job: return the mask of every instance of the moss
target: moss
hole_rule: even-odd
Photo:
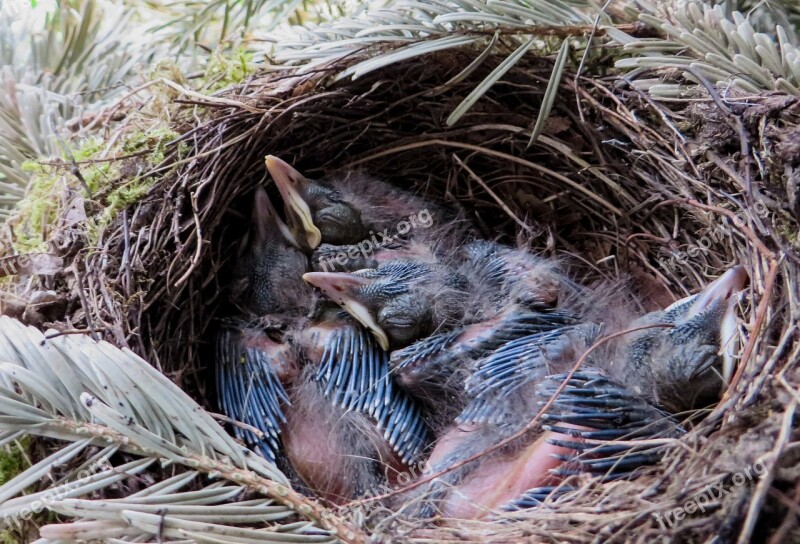
[[[210,58],[206,70],[206,80],[213,82],[208,89],[212,91],[227,87],[231,85],[240,83],[253,73],[254,69],[252,65],[253,55],[240,46],[239,48],[229,54],[218,51]]]
[[[37,174],[35,173],[41,173],[44,168],[45,167],[38,162],[33,160],[25,160],[20,166],[21,170],[25,172]]]
[[[95,158],[104,147],[104,143],[101,138],[94,136],[84,140],[79,148],[71,150],[72,156],[77,163]],[[65,161],[70,159],[68,154],[64,153],[62,157]]]
[[[0,487],[6,483],[26,469],[28,465],[25,454],[29,446],[29,439],[24,437],[21,441],[13,443],[3,448],[0,448]]]
[[[5,484],[16,476],[24,471],[28,466],[25,454],[29,446],[30,440],[28,437],[0,449],[0,486]],[[27,540],[23,538],[27,531],[25,520],[19,519],[20,523],[7,525],[6,529],[0,531],[0,544],[18,544]]]
[[[55,219],[58,206],[57,189],[57,183],[61,177],[53,167],[37,164],[35,170],[32,165],[28,163],[27,168],[35,172],[29,183],[29,190],[27,196],[16,204],[19,212],[15,221],[13,221],[16,235],[14,246],[15,252],[20,253],[42,251],[46,251],[46,244],[42,235],[47,225],[51,225]]]
[[[179,160],[186,158],[191,153],[192,149],[191,145],[184,141],[182,141],[177,144],[177,152]]]
[[[94,244],[99,238],[102,232],[123,209],[145,197],[156,181],[156,178],[150,176],[143,178],[137,177],[116,188],[109,193],[106,198],[106,204],[102,212],[98,215],[89,223],[87,232],[90,244]]]
[[[91,193],[103,206],[103,211],[86,226],[90,244],[96,241],[102,231],[123,209],[144,197],[157,180],[153,178],[137,176],[130,179],[124,179],[125,162],[98,160],[106,145],[102,139],[93,137],[83,141],[80,146],[70,151],[72,156],[80,165],[80,171]],[[63,183],[75,191],[84,191],[76,176],[67,172],[64,166],[52,166],[28,160],[24,165],[24,169],[32,174],[28,195],[17,204],[18,213],[14,221],[16,238],[13,249],[19,253],[46,251],[47,228],[55,222],[61,202],[58,195],[62,193]],[[130,132],[124,135],[118,147],[108,154],[122,156],[142,153],[141,157],[127,160],[141,161],[152,167],[163,162],[168,152],[167,144],[180,136],[175,132],[166,128],[156,127],[143,132]],[[188,144],[179,144],[177,152],[182,155],[188,153]],[[70,160],[66,152],[62,158],[66,162]]]
[[[59,195],[64,184],[76,190],[82,190],[79,180],[65,171],[64,167],[58,167],[27,160],[22,166],[25,171],[32,173],[28,193],[17,205],[19,212],[14,222],[16,238],[13,250],[19,253],[43,251],[47,250],[45,239],[48,227],[54,223],[57,217],[60,203]],[[94,193],[115,176],[115,169],[109,162],[81,164],[81,173],[90,189]],[[104,148],[104,141],[96,136],[82,141],[80,146],[71,150],[71,156],[78,162],[87,161],[98,155]],[[71,160],[69,154],[65,153],[61,157],[64,162]]]
[[[149,149],[149,153],[145,155],[145,159],[149,165],[154,166],[158,165],[165,159],[167,150],[167,145],[179,136],[179,134],[167,128],[160,127],[156,127],[144,132],[139,132],[131,134],[125,141],[123,145],[123,152],[126,154],[132,154],[141,152]]]
[[[102,232],[122,210],[145,197],[158,179],[152,176],[138,176],[123,181],[116,165],[113,177],[117,182],[114,187],[109,190],[103,199],[104,209],[88,226],[88,236],[90,244],[96,242]],[[154,167],[162,163],[166,158],[168,144],[179,136],[177,132],[161,127],[155,127],[147,131],[132,133],[124,140],[120,154],[129,155],[146,152],[141,158],[147,165]],[[178,146],[178,154],[186,153],[188,145],[183,144]],[[87,178],[87,183],[92,186]]]
[[[785,220],[781,218],[775,218],[774,223],[776,232],[785,240],[791,244],[796,249],[800,248],[800,233],[798,233],[796,223],[790,220]]]

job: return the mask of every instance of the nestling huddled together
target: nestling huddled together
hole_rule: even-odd
[[[685,432],[678,415],[715,404],[734,371],[738,328],[735,306],[748,278],[743,266],[733,266],[699,292],[652,313],[644,312],[622,282],[585,285],[571,277],[562,261],[481,238],[461,212],[369,176],[352,173],[312,181],[278,157],[268,156],[265,163],[282,202],[276,207],[261,186],[252,194],[251,223],[234,261],[230,316],[220,319],[216,343],[216,388],[219,407],[232,422],[231,428],[245,446],[276,462],[303,490],[337,504],[394,490],[387,505],[412,517],[478,519],[499,511],[534,507],[548,496],[570,490],[570,476],[583,473],[606,479],[628,477],[641,466],[658,462],[663,452],[658,439],[674,439]]]

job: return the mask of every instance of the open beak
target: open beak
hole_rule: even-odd
[[[725,302],[726,308],[720,324],[720,338],[723,361],[723,376],[725,383],[729,383],[733,375],[735,366],[734,357],[735,345],[734,341],[737,331],[734,307],[736,300],[735,295],[742,291],[748,279],[748,274],[743,266],[737,265],[727,271],[721,276],[711,283],[698,295],[689,311],[690,316],[699,314],[720,300]]]
[[[383,350],[388,351],[389,347],[389,341],[387,335],[377,323],[367,306],[358,300],[355,295],[355,291],[370,284],[371,280],[350,274],[334,272],[310,272],[303,275],[303,279],[310,284],[320,289],[326,296],[339,305],[372,333]]]
[[[264,242],[268,239],[270,228],[277,227],[281,234],[288,243],[294,247],[300,249],[300,246],[295,237],[284,221],[280,217],[271,202],[266,192],[262,187],[256,189],[252,221],[256,229],[257,236],[259,241]]]
[[[306,237],[306,241],[311,250],[315,249],[321,244],[321,234],[319,230],[314,224],[309,206],[302,197],[301,187],[309,181],[288,163],[272,155],[267,155],[266,160],[266,166],[276,185],[285,203],[287,214],[299,220]]]

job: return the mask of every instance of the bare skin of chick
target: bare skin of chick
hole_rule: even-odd
[[[412,400],[393,384],[388,367],[388,355],[379,348],[364,330],[338,308],[332,307],[321,311],[314,321],[294,331],[290,342],[295,348],[303,369],[300,376],[288,390],[292,408],[286,411],[286,422],[282,437],[287,458],[308,489],[332,502],[341,503],[354,499],[381,485],[397,481],[398,475],[407,471],[410,464],[417,461],[427,440],[427,432],[419,410]]]
[[[287,458],[308,489],[318,496],[337,504],[342,504],[361,496],[381,484],[396,482],[399,474],[409,471],[407,467],[385,439],[373,420],[364,414],[333,407],[315,379],[315,369],[307,367],[302,376],[288,392],[293,408],[286,413],[286,423],[282,438]]]

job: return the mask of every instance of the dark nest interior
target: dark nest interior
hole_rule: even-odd
[[[800,170],[800,103],[783,95],[749,96],[723,103],[715,91],[700,99],[657,102],[618,78],[589,78],[566,73],[541,137],[531,143],[531,134],[553,65],[548,59],[526,59],[515,66],[451,128],[445,122],[452,111],[503,58],[489,58],[464,78],[455,78],[476,58],[477,52],[434,54],[379,70],[355,80],[333,81],[340,65],[300,76],[285,72],[253,78],[204,102],[185,100],[171,127],[183,135],[154,174],[163,176],[149,195],[119,216],[101,235],[102,252],[82,252],[78,263],[86,302],[72,304],[71,324],[90,321],[113,343],[130,346],[202,401],[210,397],[212,338],[216,318],[223,313],[231,258],[248,225],[254,187],[270,183],[264,165],[265,154],[278,155],[311,177],[337,170],[360,170],[462,209],[487,237],[566,259],[576,276],[587,281],[625,276],[649,308],[661,307],[700,288],[736,262],[744,265],[752,278],[739,313],[743,335],[739,370],[718,406],[671,448],[661,464],[644,470],[636,480],[586,485],[549,506],[525,512],[522,522],[443,522],[434,527],[392,525],[391,516],[375,521],[371,530],[399,538],[506,542],[546,538],[561,541],[653,541],[655,537],[693,542],[732,541],[747,527],[769,527],[762,538],[800,538],[791,522],[800,490],[791,426],[798,384],[796,322],[800,308],[797,246]],[[664,528],[654,514],[672,510],[705,486],[725,482],[727,492],[679,524]],[[733,486],[728,477],[760,460],[770,469],[764,478]]]

